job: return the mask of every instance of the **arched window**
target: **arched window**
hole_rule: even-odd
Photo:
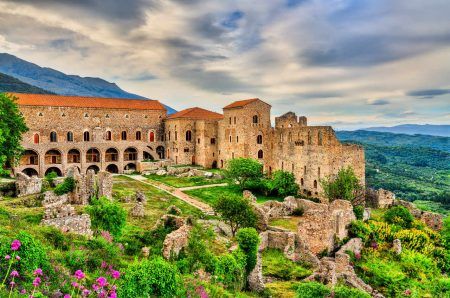
[[[192,139],[192,134],[190,130],[189,130],[187,131],[186,132],[186,141],[191,141]]]
[[[126,131],[122,131],[121,134],[121,140],[127,140],[127,132]]]
[[[50,135],[50,142],[57,142],[57,136],[56,132],[51,132]]]
[[[256,115],[253,116],[253,121],[251,121],[255,124],[259,123],[258,122],[258,116]]]
[[[154,142],[155,139],[155,135],[153,131],[151,131],[149,135],[149,140],[150,142]]]
[[[236,137],[236,143],[240,142],[239,141],[239,137],[237,135]]]
[[[291,142],[292,142],[292,135],[290,131],[288,134],[288,141]]]
[[[170,142],[171,138],[171,133],[169,130],[168,135],[168,139]]]
[[[40,139],[39,138],[39,134],[34,134],[33,139],[33,140],[35,144],[39,144]]]
[[[312,144],[312,140],[311,133],[312,132],[308,131],[308,145],[311,145]]]
[[[230,134],[229,139],[230,144],[232,141],[232,136]]]
[[[68,133],[67,131],[67,141],[69,142],[73,142],[73,133],[69,131]]]
[[[90,140],[90,133],[87,131],[86,130],[83,134],[83,138],[85,142],[91,141]]]
[[[262,159],[263,157],[263,152],[264,151],[260,150],[258,152],[258,159]]]
[[[316,190],[318,186],[317,181],[318,180],[314,180],[314,187]]]
[[[141,140],[141,131],[136,131],[136,140]]]
[[[86,162],[90,163],[95,162],[100,162],[100,154],[98,150],[94,148],[90,148],[86,153]]]
[[[257,138],[257,144],[262,144],[262,138],[263,140],[262,135],[258,135]]]
[[[319,166],[318,168],[318,175],[319,179],[321,175],[321,170]]]
[[[304,180],[305,179],[301,178],[301,186],[305,185],[304,184]]]
[[[323,143],[322,138],[322,133],[320,130],[318,133],[318,145],[322,145],[322,141]]]
[[[106,140],[110,141],[111,139],[112,141],[112,135],[111,131],[107,131],[106,134]]]

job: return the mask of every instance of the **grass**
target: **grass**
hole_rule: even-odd
[[[312,274],[312,271],[308,268],[299,263],[294,262],[286,258],[283,253],[279,250],[275,249],[268,249],[263,252],[262,257],[263,261],[262,266],[263,275],[272,277],[278,280],[291,281],[296,280],[300,280]]]
[[[292,217],[286,218],[280,218],[272,219],[269,223],[270,226],[273,226],[282,228],[295,232],[297,232],[297,227],[300,220],[301,222],[301,217],[293,216]]]
[[[211,179],[204,177],[180,177],[165,175],[161,176],[154,174],[149,175],[144,176],[150,180],[157,181],[176,188],[207,185],[214,184],[218,184],[228,182],[229,180],[225,178],[223,179]]]
[[[273,282],[270,282],[265,284],[266,288],[270,291],[271,297],[278,298],[292,298],[296,297],[295,289],[298,282],[290,281],[277,281]]]
[[[138,190],[143,191],[147,198],[147,203],[145,207],[145,217],[137,219],[128,215],[127,223],[146,229],[151,229],[159,218],[166,213],[166,210],[169,206],[174,205],[181,209],[184,216],[191,215],[198,217],[203,217],[204,215],[201,211],[194,207],[165,192],[154,187],[140,182],[124,176],[114,176],[113,192],[116,197],[120,197],[129,196],[133,197]],[[122,206],[129,212],[133,207],[135,203],[121,203]]]
[[[225,186],[221,186],[206,188],[184,191],[184,192],[189,195],[197,198],[202,201],[211,205],[215,203],[218,197],[223,196],[242,196],[242,192],[239,186],[233,185],[229,185]],[[266,196],[258,194],[255,194],[257,198],[257,203],[263,203],[269,200],[273,200],[282,201],[283,199],[278,197],[270,196]]]
[[[420,209],[425,211],[429,211],[439,213],[445,215],[443,216],[448,216],[450,213],[450,206],[437,202],[421,200],[415,200],[413,203]]]

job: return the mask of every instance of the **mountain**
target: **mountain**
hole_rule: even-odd
[[[124,91],[114,83],[109,82],[100,78],[88,77],[82,77],[75,75],[68,75],[56,70],[50,68],[42,67],[6,53],[0,53],[0,72],[6,74],[26,83],[57,94],[66,95],[91,96],[102,97],[137,99],[145,99],[145,97]],[[165,106],[169,115],[177,111],[166,105]]]
[[[363,130],[371,131],[386,132],[406,134],[412,135],[417,134],[440,136],[450,137],[450,125],[435,125],[427,124],[423,125],[413,124],[403,124],[405,125],[400,125],[389,127],[374,127],[364,128]]]
[[[0,92],[12,92],[23,93],[46,94],[53,94],[53,93],[43,89],[31,85],[23,82],[11,76],[5,75],[7,74],[0,73]]]

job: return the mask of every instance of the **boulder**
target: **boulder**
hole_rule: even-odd
[[[178,229],[168,234],[165,239],[163,243],[163,247],[162,252],[164,258],[169,259],[172,257],[177,257],[181,250],[187,246],[188,244],[191,227],[187,225],[183,225]]]

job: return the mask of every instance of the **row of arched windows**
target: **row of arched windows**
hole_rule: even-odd
[[[56,132],[52,131],[49,136],[50,142],[58,142],[58,136]],[[86,131],[84,132],[83,133],[83,141],[87,142],[91,141],[91,136],[90,132]],[[69,131],[68,133],[67,131],[66,138],[67,142],[72,142],[74,141],[74,137],[73,132]],[[36,134],[33,135],[33,143],[35,144],[39,144],[40,142],[40,135],[36,133]],[[108,130],[105,134],[105,140],[109,140],[108,141],[112,140],[112,132]],[[154,142],[155,140],[155,134],[153,131],[149,132],[149,142]],[[136,131],[135,136],[135,140],[142,140],[142,135],[141,131]],[[121,140],[127,140],[128,136],[127,135],[127,131],[122,131],[121,134]]]

